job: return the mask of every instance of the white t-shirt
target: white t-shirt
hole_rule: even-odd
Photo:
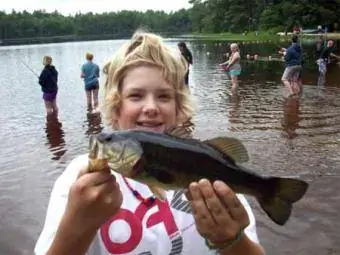
[[[98,230],[96,236],[86,254],[91,255],[125,254],[144,255],[175,255],[184,254],[197,255],[216,254],[212,251],[205,245],[205,241],[197,232],[191,212],[190,206],[183,193],[179,191],[167,191],[167,201],[163,201],[156,200],[154,206],[149,208],[134,197],[130,189],[128,188],[121,175],[114,173],[120,186],[123,196],[123,201],[120,212],[114,216]],[[54,239],[57,229],[66,207],[70,186],[74,183],[82,166],[87,166],[88,162],[88,155],[81,155],[73,160],[55,183],[51,194],[44,226],[34,250],[36,255],[45,254]],[[244,196],[238,194],[238,197],[246,209],[250,219],[250,224],[244,231],[252,241],[258,243],[254,216],[250,207]],[[129,183],[133,189],[138,191],[143,197],[150,197],[152,194],[147,186],[141,183],[128,179]]]

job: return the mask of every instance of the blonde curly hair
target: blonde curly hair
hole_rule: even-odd
[[[178,124],[179,124],[191,118],[193,113],[193,105],[190,94],[184,82],[184,78],[187,71],[186,60],[179,54],[177,55],[163,43],[162,37],[154,34],[139,30],[134,33],[130,42],[123,45],[103,67],[103,73],[106,75],[104,87],[104,102],[102,106],[102,111],[107,124],[114,128],[114,120],[116,115],[119,111],[121,100],[121,85],[127,73],[132,69],[141,66],[150,66],[160,68],[166,81],[174,86],[175,90],[177,108]]]

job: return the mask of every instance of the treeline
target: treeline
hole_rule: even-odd
[[[90,13],[65,16],[57,12],[49,13],[42,10],[37,10],[32,13],[11,11],[11,13],[0,12],[0,39],[57,36],[116,35],[131,34],[136,28],[143,27],[155,32],[181,33],[196,32],[210,33],[233,32],[264,30],[273,32],[282,31],[291,31],[294,26],[301,26],[305,28],[315,28],[319,25],[332,24],[337,24],[340,13],[340,0],[208,0],[204,1],[198,0],[190,0],[192,8],[169,13],[149,10],[145,12],[131,11],[123,11],[98,14]]]
[[[301,26],[304,28],[317,28],[318,25],[332,25],[339,21],[340,9],[340,0],[209,0],[205,1],[195,0],[190,0],[193,5],[191,12],[190,18],[194,31],[219,33],[224,32],[238,32],[262,30],[274,32],[283,31],[292,31],[294,26]]]
[[[52,13],[48,13],[43,10],[38,10],[31,13],[25,11],[21,12],[12,11],[9,15],[4,12],[0,12],[0,39],[16,38],[20,38],[73,35],[79,36],[90,35],[118,35],[130,34],[137,28],[142,27],[150,30],[159,32],[163,31],[171,33],[172,32],[181,33],[191,31],[191,23],[189,17],[189,12],[184,9],[168,14],[162,11],[155,11],[149,10],[145,12],[131,11],[123,11],[98,14],[91,13],[81,14],[80,13],[72,16],[65,16],[56,11]]]

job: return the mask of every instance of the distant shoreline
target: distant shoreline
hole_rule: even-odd
[[[19,38],[1,39],[0,42],[0,46],[24,45],[38,44],[55,43],[67,42],[78,41],[87,41],[100,40],[104,40],[123,39],[128,38],[132,35],[130,34],[112,34],[108,35],[87,35],[81,36],[77,35],[73,35],[51,36],[32,37],[28,38]]]
[[[128,33],[122,34],[88,35],[73,35],[51,36],[46,36],[26,38],[18,38],[0,39],[0,46],[22,45],[39,44],[54,43],[83,41],[104,40],[127,39],[131,37],[132,33]],[[290,40],[291,36],[291,33],[287,35],[275,35],[262,32],[257,35],[253,31],[245,35],[243,34],[221,33],[217,34],[205,33],[191,33],[180,35],[172,33],[165,33],[159,33],[163,35],[176,37],[184,39],[193,39],[213,41],[256,41],[260,42]],[[327,38],[331,39],[340,40],[340,33],[327,33]],[[319,34],[301,34],[300,37],[309,39],[314,38]]]
[[[0,39],[0,46],[24,45],[39,44],[55,43],[70,42],[86,41],[103,40],[110,40],[127,39],[131,38],[134,31],[130,32],[111,34],[87,35],[71,35],[49,36],[32,37],[26,38],[16,38]],[[180,37],[180,33],[170,32],[160,32],[159,34],[166,37],[171,36],[176,37]]]
[[[186,35],[188,36],[183,36],[183,38],[192,38],[205,40],[209,40],[216,41],[214,40],[225,41],[275,41],[290,40],[292,33],[288,33],[287,35],[278,35],[270,34],[265,32],[261,32],[256,35],[254,31],[249,33],[244,35],[244,34],[221,33],[214,34],[196,33]],[[326,36],[327,34],[327,39],[332,39],[339,40],[340,38],[340,33],[325,33],[322,35]],[[300,36],[300,37],[308,39],[312,39],[318,36],[320,34],[314,33],[309,33],[307,34],[303,33],[298,35]]]

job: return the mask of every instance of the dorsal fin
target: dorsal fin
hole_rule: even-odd
[[[192,134],[194,127],[194,123],[190,120],[192,119],[188,119],[188,120],[184,122],[181,124],[171,127],[166,130],[165,129],[165,134],[166,134],[177,137],[184,138],[192,138]]]
[[[249,159],[248,153],[245,147],[242,143],[242,142],[235,138],[227,137],[215,137],[217,138],[210,139],[203,141],[205,143],[211,146],[221,152],[228,155],[229,156],[236,162],[243,163],[243,162],[247,162]]]

